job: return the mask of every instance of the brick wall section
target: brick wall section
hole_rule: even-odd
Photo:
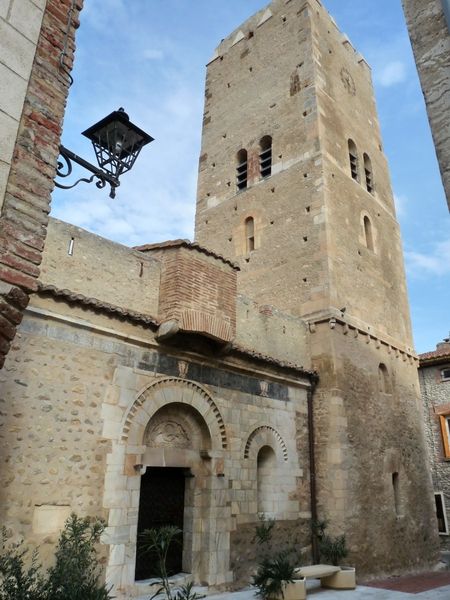
[[[23,310],[27,303],[27,293],[36,290],[42,251],[44,246],[48,216],[58,154],[62,124],[69,85],[67,76],[61,68],[59,63],[67,29],[72,0],[48,0],[46,5],[34,60],[23,107],[0,219],[0,313],[2,317],[0,324],[0,369],[8,351]],[[68,71],[72,68],[75,30],[78,26],[78,16],[82,6],[82,0],[75,0],[67,41],[67,55],[63,63]]]
[[[180,247],[165,250],[161,252],[162,265],[159,304],[159,319],[164,320],[174,319],[178,321],[182,330],[202,333],[225,342],[231,341],[235,337],[236,329],[236,272],[233,267],[216,258],[207,256],[193,249]]]

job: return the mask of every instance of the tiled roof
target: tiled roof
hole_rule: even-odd
[[[239,266],[235,263],[221,255],[209,249],[202,246],[196,242],[192,242],[186,239],[179,239],[175,240],[171,240],[163,242],[143,245],[133,247],[134,250],[145,252],[147,251],[163,249],[179,247],[185,247],[190,249],[194,249],[200,252],[217,259],[231,266],[236,270],[240,270]]]
[[[40,281],[38,284],[38,294],[59,297],[63,299],[70,304],[77,304],[89,307],[95,310],[105,312],[133,322],[137,322],[155,329],[161,324],[155,317],[127,309],[81,294],[73,292],[67,289],[60,289],[53,285],[44,284]],[[305,369],[301,366],[286,361],[282,361],[275,358],[241,346],[237,344],[232,344],[230,350],[229,354],[234,354],[273,365],[283,369],[294,371],[316,381],[318,377],[316,372]]]
[[[294,363],[279,360],[264,354],[246,348],[234,343],[231,346],[231,353],[241,354],[254,359],[278,366],[282,368],[299,372],[311,378],[318,380],[318,373],[315,371],[308,370]]]
[[[119,317],[125,318],[135,322],[138,322],[144,325],[149,325],[155,328],[160,324],[154,317],[135,311],[123,308],[97,299],[92,297],[88,297],[82,294],[75,293],[67,289],[60,289],[52,285],[46,285],[40,282],[38,284],[38,293],[61,297],[69,303],[73,303],[91,307],[95,310],[100,310],[117,315]]]
[[[450,360],[450,343],[442,343],[442,345],[436,349],[436,350],[420,354],[419,355],[419,359],[420,363],[442,362],[446,360]]]

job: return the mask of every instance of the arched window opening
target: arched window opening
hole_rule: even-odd
[[[263,446],[259,451],[257,457],[257,503],[258,513],[273,515],[276,511],[276,497],[277,489],[276,474],[277,470],[276,465],[276,455],[273,449],[269,446]]]
[[[392,472],[392,482],[394,497],[394,502],[395,512],[397,516],[400,516],[401,512],[401,508],[400,487],[399,474],[398,472],[394,472],[393,474]]]
[[[236,169],[237,173],[236,176],[237,186],[238,190],[242,190],[247,188],[248,174],[248,157],[247,150],[241,149],[237,154],[237,165]]]
[[[358,153],[356,145],[353,140],[349,139],[348,142],[348,147],[351,175],[354,180],[359,181],[359,172],[358,157]]]
[[[390,382],[389,373],[385,364],[380,363],[378,370],[378,375],[379,391],[382,393],[391,393],[391,387]]]
[[[248,217],[245,221],[246,248],[246,252],[249,253],[255,249],[255,233],[254,220],[252,217]]]
[[[272,140],[271,136],[264,136],[260,141],[260,152],[259,156],[260,166],[260,174],[263,179],[270,176],[272,172]]]
[[[374,194],[374,186],[373,177],[372,164],[370,158],[365,152],[363,156],[364,162],[364,168],[366,188],[369,193]]]
[[[363,222],[364,228],[365,242],[366,246],[369,250],[374,251],[373,235],[371,222],[368,216],[364,216],[364,220]]]

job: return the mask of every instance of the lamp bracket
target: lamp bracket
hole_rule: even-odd
[[[107,183],[111,186],[110,195],[111,199],[115,197],[115,190],[120,184],[119,180],[112,175],[93,165],[84,159],[62,145],[60,145],[60,156],[64,162],[58,160],[56,173],[57,177],[65,178],[71,175],[72,171],[72,161],[81,166],[92,173],[92,176],[88,178],[81,178],[71,185],[64,185],[56,181],[55,184],[58,188],[65,189],[71,189],[81,182],[92,183],[97,177],[96,186],[101,189],[105,187]]]

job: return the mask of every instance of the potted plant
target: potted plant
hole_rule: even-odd
[[[295,566],[289,559],[288,552],[282,552],[272,557],[263,559],[259,565],[255,575],[253,576],[252,585],[258,589],[257,594],[264,600],[306,600],[306,584],[304,578],[294,579]]]
[[[313,528],[318,541],[318,547],[321,561],[325,563],[340,567],[340,571],[326,577],[321,578],[321,586],[336,589],[355,589],[356,585],[356,575],[354,567],[344,566],[339,564],[348,554],[348,550],[346,544],[346,538],[345,533],[339,536],[333,537],[329,535],[325,532],[327,525],[326,521],[320,521],[313,524]]]

